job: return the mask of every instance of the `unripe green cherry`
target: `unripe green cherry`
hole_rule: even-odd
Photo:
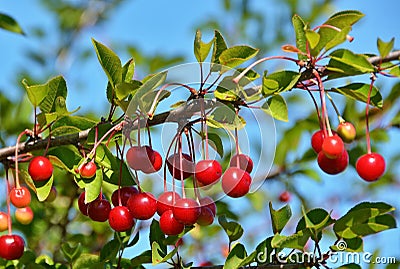
[[[356,136],[356,130],[353,124],[349,122],[341,122],[338,126],[337,128],[337,132],[340,137],[342,138],[343,142],[348,143],[349,143],[353,142]]]

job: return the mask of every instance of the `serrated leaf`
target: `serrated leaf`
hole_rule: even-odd
[[[76,260],[81,254],[82,252],[82,246],[79,242],[75,245],[70,244],[72,243],[66,242],[61,245],[61,250],[64,256],[67,260],[68,262],[72,262]]]
[[[240,268],[243,266],[242,264],[245,259],[246,259],[247,255],[244,245],[243,245],[239,243],[237,244],[235,244],[235,245],[229,253],[226,259],[225,263],[223,267],[225,269],[235,269]]]
[[[343,49],[339,49],[334,51],[329,55],[330,59],[327,66],[327,70],[332,71],[328,75],[328,79],[332,79],[341,77],[358,75],[363,74],[374,72],[375,70],[374,66],[369,62],[366,56],[360,54],[356,54],[349,50]]]
[[[93,201],[97,198],[98,198],[100,193],[103,180],[103,173],[101,169],[97,169],[94,177],[89,179],[82,179],[85,184],[85,203],[89,203]]]
[[[381,57],[383,58],[387,56],[392,50],[393,48],[395,39],[393,37],[389,42],[385,42],[378,38],[377,41],[377,46]]]
[[[278,234],[275,234],[273,238],[272,237],[271,246],[274,248],[291,248],[296,249],[303,250],[305,245],[310,237],[311,236],[309,231],[307,230],[301,230],[292,235],[286,236]]]
[[[54,175],[52,175],[50,179],[46,181],[34,181],[36,192],[37,197],[40,202],[42,202],[46,200],[50,193],[51,189],[53,185],[54,177]]]
[[[288,108],[285,100],[281,95],[277,94],[268,98],[266,102],[261,107],[263,111],[270,115],[275,119],[287,122],[288,120]]]
[[[296,47],[303,53],[298,53],[298,59],[301,60],[306,60],[308,56],[304,55],[307,51],[306,46],[307,40],[305,31],[306,27],[306,25],[302,18],[299,15],[295,14],[292,18],[292,22],[294,29],[296,37]]]
[[[263,95],[266,96],[291,90],[296,84],[301,75],[297,72],[286,70],[282,70],[284,71],[279,71],[269,74],[265,74],[263,78],[263,82],[262,89]]]
[[[114,89],[117,84],[122,82],[122,64],[118,56],[110,49],[104,45],[92,38],[92,42],[95,49],[98,60],[103,69],[106,74],[109,81]]]
[[[214,39],[207,43],[203,42],[201,38],[202,36],[202,34],[200,30],[197,30],[195,35],[194,44],[194,54],[196,58],[199,63],[204,62],[208,55],[210,51],[212,44],[213,46]]]
[[[239,223],[232,221],[228,221],[225,216],[219,216],[218,219],[218,221],[221,226],[224,230],[228,237],[230,241],[231,242],[235,241],[239,239],[240,239],[243,234],[244,231],[242,227]]]
[[[221,53],[227,49],[227,45],[223,37],[219,31],[217,30],[215,30],[214,35],[214,43],[212,55],[211,60],[211,68],[210,68],[212,72],[217,72],[221,69],[219,57],[220,57]]]
[[[356,100],[361,101],[366,103],[368,99],[368,94],[370,90],[370,86],[369,84],[359,83],[352,83],[350,84],[342,87],[331,89],[334,91],[340,93],[349,98]],[[370,97],[370,104],[371,104],[379,108],[383,108],[383,100],[382,96],[377,88],[374,86],[372,89]]]
[[[281,232],[286,225],[290,219],[292,215],[291,209],[289,205],[287,205],[283,207],[278,210],[274,210],[272,206],[272,202],[269,202],[269,206],[271,219],[271,222],[274,234],[279,233]]]
[[[365,202],[357,205],[348,211],[344,216],[337,220],[333,228],[335,232],[339,237],[351,239],[360,236],[364,236],[382,231],[387,229],[396,228],[396,222],[392,215],[386,214],[394,210],[394,208],[386,203],[379,202],[373,203],[369,202]]]
[[[10,16],[3,13],[0,13],[0,28],[4,29],[5,30],[19,34],[25,35],[25,34],[21,27],[15,19]]]
[[[222,65],[222,69],[221,72],[224,72],[236,67],[247,61],[252,58],[257,54],[259,50],[251,47],[250,46],[246,46],[242,45],[244,46],[235,46],[227,49],[222,52],[219,57],[220,64]]]

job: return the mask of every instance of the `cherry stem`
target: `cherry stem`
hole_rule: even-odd
[[[119,169],[118,187],[118,203],[120,207],[122,205],[120,192],[122,180],[122,172],[124,160],[124,152],[127,139],[125,136],[123,143],[123,145],[122,150],[119,146],[117,142],[116,144],[117,148],[117,153],[120,152],[120,157],[121,157]]]
[[[299,62],[299,60],[293,58],[282,56],[269,56],[271,57],[266,57],[258,60],[253,63],[250,65],[245,69],[237,76],[233,79],[233,82],[237,84],[239,83],[240,79],[242,79],[248,71],[249,71],[254,67],[262,62],[274,59],[278,59],[291,61],[296,63],[297,65]]]
[[[157,104],[159,98],[162,92],[162,91],[171,86],[181,86],[187,89],[193,94],[197,94],[197,91],[189,86],[181,83],[168,83],[164,85],[158,90],[151,107],[148,112],[147,114],[151,119],[154,115],[154,114]]]
[[[201,124],[204,126],[205,142],[205,159],[209,160],[209,149],[208,132],[207,120],[206,116],[204,104],[204,97],[200,99],[200,108],[202,115],[203,120]]]
[[[146,129],[147,131],[149,144],[150,148],[152,148],[152,144],[151,135],[150,128],[147,121],[146,122]]]
[[[137,131],[138,129],[137,140],[139,148],[141,146],[140,133],[140,128],[141,130],[140,123],[140,114],[137,114],[138,118]]]
[[[313,72],[314,76],[316,77],[318,86],[320,91],[321,107],[321,115],[323,131],[326,138],[328,136],[332,136],[332,134],[328,121],[328,117],[326,108],[325,91],[324,86],[322,82],[321,78],[317,70],[314,69]],[[327,129],[328,126],[328,131]]]
[[[326,95],[330,101],[338,117],[340,123],[345,122],[345,121],[341,115],[339,110],[334,102],[333,98],[328,94],[330,93],[326,93]]]
[[[306,88],[306,89],[310,96],[312,100],[316,110],[318,118],[319,126],[320,124],[320,129],[324,128],[323,127],[323,125],[320,112],[317,102],[314,96],[309,89]]]
[[[7,198],[6,200],[7,206],[8,220],[7,218],[8,224],[8,234],[11,235],[12,233],[12,226],[11,215],[10,198],[10,189],[9,174],[9,170],[8,165],[5,169],[6,179],[6,192]]]
[[[182,186],[182,198],[186,198],[185,187],[183,176],[183,165],[182,148],[182,138],[181,133],[178,138],[178,151],[180,166],[180,177]]]
[[[19,175],[18,162],[18,146],[17,146],[20,142],[21,139],[23,135],[27,134],[27,130],[25,130],[18,135],[16,143],[15,152],[15,173],[16,175],[15,180],[15,184],[17,189],[20,189]]]
[[[373,74],[372,72],[370,80],[371,79],[370,87],[368,92],[367,101],[365,112],[366,130],[366,138],[367,148],[367,152],[369,155],[372,151],[371,148],[371,144],[369,126],[369,107],[371,99],[371,95],[373,88],[374,83],[376,79],[376,77],[374,73]]]
[[[166,157],[164,163],[163,173],[164,173],[163,179],[164,187],[164,192],[168,191],[167,190],[167,176],[166,178],[167,172],[166,174],[167,167],[167,163],[168,159],[172,146],[176,140],[179,134],[179,131],[173,138],[168,148],[166,153]],[[174,157],[173,160],[173,164],[171,164],[173,167],[172,171],[173,181],[174,183],[175,159]],[[176,148],[174,149],[174,153],[176,152]],[[176,142],[175,145],[176,146]]]
[[[142,191],[140,184],[139,178],[137,170],[134,170],[134,174],[135,174],[134,180],[136,184],[138,186],[138,190],[140,194]]]
[[[188,142],[188,146],[190,155],[191,156],[194,163],[196,163],[195,158],[195,152],[193,142],[193,138],[190,129],[186,131],[185,132],[186,138]],[[193,179],[194,194],[196,199],[199,202],[200,194],[198,187],[197,181],[194,176]]]

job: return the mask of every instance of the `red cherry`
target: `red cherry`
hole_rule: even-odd
[[[183,171],[183,179],[185,179],[193,175],[194,171],[194,164],[191,156],[185,153],[182,153],[181,158],[180,157],[178,153],[171,155],[167,158],[167,166],[170,173],[176,179],[182,180],[181,179],[181,171]],[[181,159],[182,161],[182,170],[181,167]]]
[[[126,159],[129,166],[130,167],[135,170],[141,170],[143,166],[144,162],[145,164],[147,159],[148,162],[148,157],[147,152],[145,147],[133,146],[127,151],[126,155]]]
[[[346,150],[345,149],[339,158],[335,159],[331,159],[329,158],[321,151],[318,155],[317,161],[319,166],[325,173],[333,175],[338,174],[344,171],[348,165],[349,158],[348,154]]]
[[[214,201],[211,197],[205,197],[201,198],[199,202],[202,207],[205,206],[209,208],[215,217],[216,213],[216,209],[217,211],[216,205]]]
[[[248,172],[236,167],[229,167],[225,172],[222,178],[222,188],[225,193],[229,196],[235,198],[237,198],[246,195],[249,191],[251,183],[251,177]]]
[[[143,161],[141,169],[143,172],[144,173],[148,174],[156,172],[160,170],[162,166],[162,158],[160,154],[149,146],[144,146],[144,150],[146,151],[147,156]]]
[[[342,122],[338,125],[337,129],[337,133],[342,139],[345,143],[350,143],[355,139],[356,135],[356,130],[353,124],[349,122]]]
[[[162,193],[158,198],[157,203],[157,213],[160,217],[165,211],[172,210],[174,202],[182,198],[181,197],[178,193],[171,191],[170,191]]]
[[[31,223],[34,217],[34,214],[31,208],[30,207],[26,207],[24,208],[17,208],[15,212],[15,216],[17,221],[20,223],[24,225],[27,225]]]
[[[121,232],[131,230],[134,225],[134,219],[131,213],[127,207],[125,206],[117,206],[112,209],[111,210],[109,216],[109,223],[111,228],[118,232]]]
[[[149,192],[142,192],[133,195],[128,199],[127,206],[132,214],[133,217],[137,219],[144,220],[150,219],[155,213],[157,209],[157,201],[153,195]]]
[[[335,159],[339,157],[343,152],[345,148],[344,149],[344,144],[341,138],[337,135],[333,135],[325,138],[322,145],[322,150],[325,155],[329,158],[331,159]]]
[[[201,208],[199,204],[194,200],[189,198],[184,198],[177,200],[173,208],[173,214],[177,221],[181,222],[183,224],[187,225],[191,225],[195,224],[197,220],[201,213]]]
[[[202,226],[207,226],[212,224],[214,220],[214,216],[215,216],[209,207],[205,206],[202,206],[201,208],[201,212],[197,220],[197,224],[201,225]]]
[[[196,164],[195,169],[195,177],[198,182],[202,185],[204,186],[212,184],[218,181],[222,174],[222,168],[219,162],[215,160],[201,160]]]
[[[24,247],[25,243],[22,237],[18,235],[3,235],[1,236],[0,237],[0,257],[7,260],[13,260],[21,258],[24,252]]]
[[[177,221],[174,215],[172,210],[167,210],[161,215],[159,223],[160,227],[164,234],[169,235],[177,235],[183,232],[184,228],[184,224],[181,223]]]
[[[88,204],[85,203],[85,192],[82,192],[79,197],[78,200],[78,207],[80,211],[83,215],[87,216],[88,214],[87,212]]]
[[[322,150],[322,144],[325,136],[323,130],[317,130],[312,136],[311,141],[311,145],[315,152],[318,153]]]
[[[91,178],[95,176],[97,168],[96,163],[95,165],[94,161],[90,161],[82,166],[79,172],[82,178]]]
[[[280,201],[285,203],[289,201],[290,201],[291,197],[290,193],[287,191],[282,192],[279,196],[279,199]]]
[[[22,186],[19,189],[14,187],[14,188],[11,189],[10,194],[10,200],[13,205],[18,208],[21,208],[26,207],[30,204],[31,200],[31,195],[29,191],[26,187]]]
[[[249,173],[251,173],[253,169],[253,162],[251,158],[247,155],[243,154],[235,154],[231,159],[230,163],[230,167],[237,167],[237,166],[241,169],[246,171]],[[236,164],[239,163],[239,165]]]
[[[200,263],[199,266],[200,267],[213,266],[213,263],[209,261],[204,261]]]
[[[8,214],[4,213],[5,212],[0,212],[0,232],[2,232],[8,229]]]
[[[28,168],[28,172],[32,179],[32,180],[37,181],[46,181],[51,178],[51,177],[53,173],[53,166],[50,161],[46,157],[42,156],[35,156],[30,162]]]
[[[356,165],[356,170],[359,176],[366,181],[370,182],[378,179],[384,174],[385,170],[385,161],[381,154],[375,153],[369,153],[363,155],[357,160]]]
[[[137,194],[138,192],[138,191],[135,187],[131,186],[125,186],[127,187],[122,187],[119,189],[115,190],[112,194],[111,199],[112,203],[114,206],[118,206],[119,204],[118,192],[120,195],[121,201],[121,205],[126,207],[128,199],[134,194]]]
[[[110,211],[111,211],[111,206],[109,202],[105,199],[101,198],[103,199],[97,199],[89,203],[87,209],[87,213],[89,217],[90,218],[94,221],[100,222],[104,222],[108,220]]]

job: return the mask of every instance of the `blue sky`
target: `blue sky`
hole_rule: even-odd
[[[118,43],[130,43],[134,44],[148,54],[163,52],[171,55],[178,54],[184,54],[190,62],[194,60],[192,47],[194,34],[194,27],[201,21],[212,16],[221,16],[219,1],[189,1],[185,0],[169,1],[153,1],[139,0],[135,1],[127,1],[111,15],[111,20],[102,27],[85,31],[78,41],[77,46],[91,48],[91,36],[118,49]],[[21,98],[17,90],[22,89],[22,85],[15,82],[15,73],[22,66],[26,66],[24,51],[28,48],[40,50],[47,49],[51,50],[57,37],[54,34],[54,18],[48,16],[39,5],[37,0],[30,0],[12,1],[0,0],[0,11],[13,16],[22,26],[28,35],[24,37],[2,31],[0,31],[0,58],[3,62],[0,66],[0,89],[14,98]],[[353,1],[341,0],[334,3],[336,10],[355,9],[362,11],[366,16],[359,23],[355,25],[351,34],[355,37],[354,42],[346,45],[353,50],[361,53],[368,52],[377,53],[376,40],[379,37],[386,41],[396,37],[395,47],[400,48],[398,21],[400,6],[400,1],[396,0],[379,1],[373,0]],[[92,61],[84,66],[78,66],[73,60],[66,66],[53,66],[66,77],[70,97],[68,105],[71,110],[80,105],[89,109],[98,111],[99,107],[106,108],[104,89],[106,78],[97,62]],[[381,244],[388,243],[382,254],[393,255],[398,254],[399,244],[399,231],[389,231],[380,237]],[[33,26],[43,26],[52,34],[45,44],[29,38],[29,32]],[[339,193],[344,192],[332,178],[328,178],[327,182],[311,191],[316,193],[316,201],[324,199],[323,190],[328,188]],[[259,8],[273,9],[276,2],[272,1],[256,0],[255,5]],[[387,199],[396,203],[397,198],[389,197],[387,193],[381,193],[371,199]],[[121,55],[123,60],[127,60],[128,56],[117,50],[116,52]],[[43,71],[34,66],[32,71],[37,74]],[[352,201],[342,207],[346,210],[352,206]],[[305,184],[303,192],[307,192],[309,185]],[[352,189],[344,187],[347,192]],[[82,100],[88,101],[82,105]],[[272,28],[265,31],[273,31]],[[82,81],[86,82],[83,87]]]

